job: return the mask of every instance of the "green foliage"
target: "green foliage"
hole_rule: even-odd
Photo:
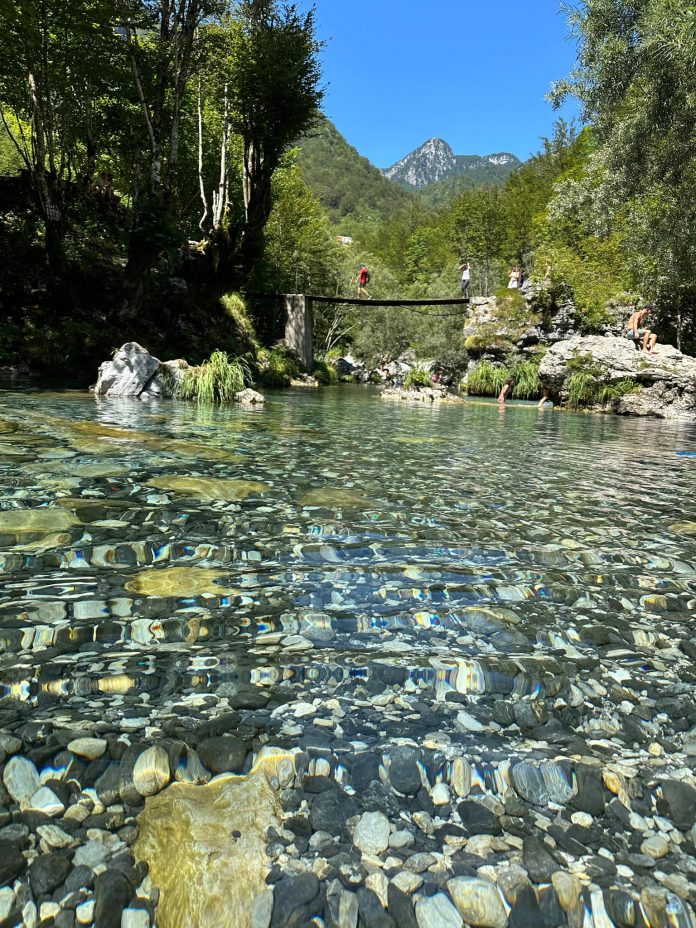
[[[316,361],[313,372],[313,376],[324,386],[330,386],[338,384],[339,380],[336,370],[329,364],[324,361]]]
[[[609,403],[631,393],[640,392],[641,386],[627,377],[609,384],[605,383],[600,385],[598,392],[598,402],[601,404]]]
[[[588,0],[572,10],[570,20],[579,45],[578,63],[570,78],[556,86],[553,98],[557,103],[572,94],[582,103],[585,119],[593,124],[597,143],[582,174],[561,185],[557,199],[570,224],[584,231],[586,239],[619,240],[622,276],[630,278],[631,287],[657,304],[660,326],[681,344],[696,339],[696,203],[693,192],[696,181],[696,150],[693,144],[693,127],[696,120],[696,22],[693,5],[679,0],[643,0],[639,3],[625,3],[620,0]]]
[[[302,293],[331,294],[336,292],[337,283],[343,272],[344,253],[319,201],[303,180],[293,152],[288,155],[273,179],[273,208],[266,228],[263,254],[256,267],[249,287],[280,293]]]
[[[299,162],[303,179],[319,198],[332,220],[340,224],[342,230],[349,234],[355,227],[378,223],[407,206],[413,195],[386,178],[348,143],[328,119],[320,117],[314,127],[298,142],[300,149]]]
[[[585,408],[610,403],[629,393],[636,392],[642,388],[629,378],[623,378],[612,382],[607,379],[607,370],[593,359],[591,355],[580,355],[568,361],[566,367],[570,374],[566,384],[569,397],[569,405],[574,408]]]
[[[180,397],[185,400],[195,400],[199,405],[214,404],[226,405],[233,402],[236,393],[244,389],[245,383],[251,379],[249,368],[245,360],[240,358],[232,359],[224,352],[216,351],[210,356],[209,360],[199,367],[189,369],[184,373],[179,392]]]
[[[596,404],[599,383],[596,378],[590,371],[584,370],[577,370],[567,379],[567,386],[569,397],[569,402],[572,407],[579,408]]]
[[[258,368],[258,378],[261,384],[270,388],[285,388],[290,386],[292,380],[300,375],[300,367],[293,355],[283,348],[277,348],[272,350],[263,350],[259,352],[257,360]]]
[[[18,174],[24,166],[24,163],[4,126],[0,122],[0,176],[10,176]]]
[[[498,396],[504,385],[511,375],[510,370],[506,367],[483,359],[469,374],[466,383],[468,395]]]
[[[513,388],[515,397],[521,399],[535,399],[540,397],[542,392],[542,387],[539,375],[539,361],[526,361],[520,362],[514,366],[512,373],[514,384]]]
[[[254,326],[249,314],[248,308],[244,299],[239,293],[230,293],[224,295],[220,300],[225,312],[233,322],[237,330],[241,333],[253,344],[257,341]]]
[[[512,173],[520,167],[520,162],[516,160],[503,164],[497,164],[483,160],[475,156],[460,156],[459,161],[463,169],[463,173],[429,184],[419,191],[419,197],[432,207],[444,207],[461,195],[462,191],[493,186],[503,186]]]
[[[426,388],[432,386],[432,377],[430,372],[423,368],[416,367],[408,372],[404,380],[404,389],[413,389]]]

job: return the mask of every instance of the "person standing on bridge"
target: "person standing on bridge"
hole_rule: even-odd
[[[371,276],[369,271],[365,264],[361,264],[358,279],[358,299],[369,299],[371,298],[366,289],[367,284],[370,282]]]
[[[465,261],[459,266],[459,270],[461,273],[461,283],[462,299],[467,302],[469,301],[469,297],[468,293],[471,279],[471,267],[469,262]]]

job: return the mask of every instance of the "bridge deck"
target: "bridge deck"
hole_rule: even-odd
[[[388,300],[369,298],[332,297],[306,294],[304,298],[315,303],[342,305],[351,305],[367,307],[373,306],[384,307],[405,307],[450,306],[468,306],[470,301],[461,298],[443,299],[399,300]],[[246,293],[242,295],[252,299],[269,300],[284,300],[286,295],[282,294]]]

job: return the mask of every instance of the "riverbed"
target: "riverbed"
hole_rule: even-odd
[[[212,775],[247,774],[272,747],[292,758],[293,777],[272,784],[279,798],[277,827],[266,835],[256,925],[454,925],[689,926],[696,894],[696,673],[696,431],[692,425],[537,410],[535,405],[472,402],[432,409],[381,402],[372,388],[347,388],[271,394],[264,409],[201,409],[185,403],[97,400],[81,393],[0,392],[0,759],[5,787],[0,793],[0,836],[8,863],[1,865],[0,915],[29,924],[99,924],[107,911],[137,910],[128,925],[166,924],[166,887],[147,874],[136,840],[143,802],[161,801],[171,780],[203,790]]]

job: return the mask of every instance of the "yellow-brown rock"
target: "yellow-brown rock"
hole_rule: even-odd
[[[137,860],[147,862],[151,879],[161,893],[156,918],[160,928],[250,928],[253,899],[266,888],[265,878],[271,867],[265,851],[267,828],[281,828],[280,803],[270,781],[294,762],[291,754],[279,754],[260,761],[250,775],[221,777],[203,787],[178,782],[147,801],[139,820],[139,835],[134,849]]]

